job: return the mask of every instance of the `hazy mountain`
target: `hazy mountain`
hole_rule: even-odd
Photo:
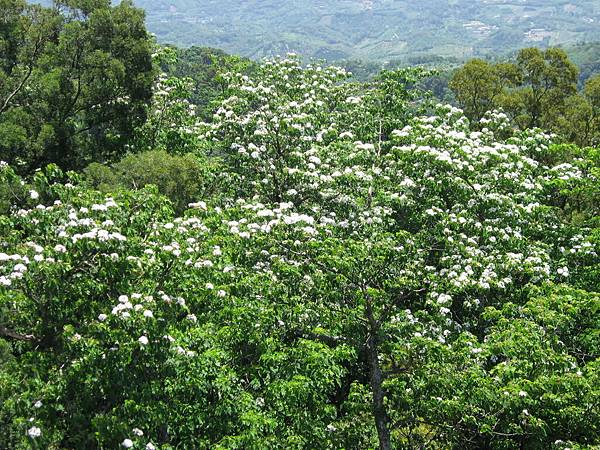
[[[597,40],[600,35],[600,0],[563,1],[559,0],[435,0],[417,1],[395,0],[137,0],[136,4],[146,9],[149,29],[157,34],[159,41],[187,45],[205,45],[218,47],[230,52],[251,57],[258,57],[291,51],[298,51],[305,55],[330,59],[354,58],[383,60],[421,55],[433,55],[467,57],[481,54],[503,52],[525,46],[537,45],[542,46]]]

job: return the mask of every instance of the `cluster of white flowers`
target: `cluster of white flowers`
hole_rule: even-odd
[[[162,72],[155,82],[153,99],[148,116],[148,121],[146,127],[154,132],[160,126],[161,133],[175,134],[186,139],[192,140],[196,139],[200,132],[200,121],[197,116],[196,105],[192,104],[184,93],[193,91],[193,82],[188,78],[173,78]],[[154,136],[154,146],[165,145],[160,140],[160,136]]]
[[[28,436],[34,439],[40,437],[41,435],[41,430],[39,427],[35,426],[32,426],[34,427],[29,428],[27,432]]]
[[[15,254],[9,255],[5,253],[0,253],[0,286],[11,286],[14,280],[21,279],[28,270],[28,266],[31,262],[30,258],[26,255]],[[1,275],[4,271],[5,275]]]

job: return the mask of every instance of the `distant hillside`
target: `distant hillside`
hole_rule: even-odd
[[[201,45],[221,48],[229,52],[253,58],[294,51],[313,57],[330,59],[392,60],[432,55],[465,58],[495,53],[505,53],[520,47],[556,45],[598,40],[600,33],[600,0],[437,0],[417,1],[395,0],[137,0],[135,4],[146,9],[148,26],[161,42],[183,45]]]
[[[580,80],[582,83],[592,75],[600,73],[600,43],[587,43],[583,44],[580,44],[565,48],[571,58],[579,67],[581,72],[580,75]]]

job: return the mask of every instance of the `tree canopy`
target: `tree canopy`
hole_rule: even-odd
[[[184,142],[184,151],[213,162],[203,175],[219,181],[219,188],[193,200],[181,214],[154,186],[96,191],[80,175],[51,166],[22,180],[7,163],[0,167],[0,193],[8,191],[12,214],[0,217],[0,428],[0,448],[81,448],[332,449],[391,448],[592,448],[600,443],[599,289],[598,150],[554,143],[551,135],[538,130],[518,130],[503,112],[486,112],[480,131],[474,131],[460,109],[427,101],[414,89],[423,73],[412,70],[387,71],[368,84],[347,82],[348,74],[338,67],[305,66],[293,55],[265,62],[251,75],[232,70],[222,75],[226,90],[212,117],[162,136],[157,142]],[[135,164],[158,164],[156,157],[173,164],[179,149],[166,145],[166,151],[124,161],[107,170],[136,172]],[[178,102],[166,103],[164,112],[178,114]]]
[[[458,104],[475,126],[479,125],[486,112],[495,109],[501,109],[509,115],[513,123],[522,129],[539,128],[557,133],[563,140],[582,146],[597,145],[600,140],[600,122],[598,118],[599,99],[597,92],[600,85],[600,75],[591,75],[585,82],[582,90],[578,91],[579,68],[570,61],[565,51],[558,48],[549,48],[543,51],[536,48],[526,48],[518,52],[514,61],[498,63],[493,63],[477,59],[469,61],[455,72],[449,84],[450,89],[454,92]]]
[[[125,147],[135,127],[144,121],[146,104],[151,100],[154,74],[151,58],[152,44],[144,27],[144,12],[133,7],[131,1],[124,1],[113,7],[108,0],[73,0],[57,1],[52,8],[30,5],[21,0],[2,0],[1,8],[3,16],[0,26],[0,149],[1,157],[22,173],[28,173],[49,163],[57,163],[65,169],[80,169],[93,161],[110,161],[125,153]]]

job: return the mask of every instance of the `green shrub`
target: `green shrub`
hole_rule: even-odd
[[[170,199],[178,213],[186,209],[188,204],[208,195],[216,189],[215,171],[216,167],[215,162],[208,162],[193,154],[177,155],[171,155],[161,150],[154,150],[141,153],[128,155],[120,161],[109,167],[98,163],[92,163],[85,169],[84,173],[87,180],[92,186],[103,192],[111,192],[123,189],[140,189],[148,185],[154,185],[158,187],[159,192]]]

